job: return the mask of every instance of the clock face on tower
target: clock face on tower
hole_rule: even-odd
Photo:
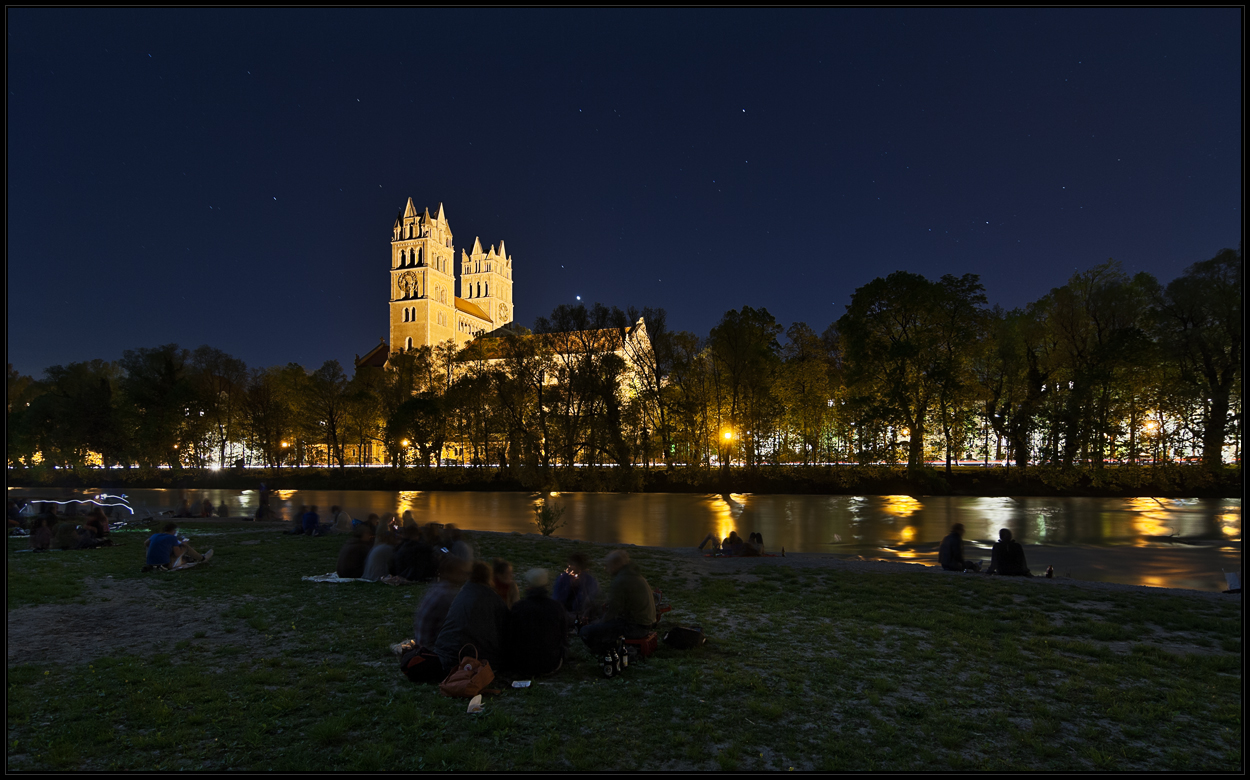
[[[399,276],[397,282],[400,298],[414,297],[418,285],[417,276],[412,272],[405,272]]]
[[[507,322],[509,318],[508,306],[505,304],[501,304],[498,309],[499,314],[499,318],[501,322]]]

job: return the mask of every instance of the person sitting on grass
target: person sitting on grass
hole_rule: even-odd
[[[473,562],[475,558],[473,549],[465,539],[460,529],[451,523],[444,525],[443,534],[443,546],[448,548],[450,554],[456,556],[469,563]]]
[[[58,523],[56,516],[49,518],[49,522],[53,523],[52,528],[54,539],[53,546],[62,550],[78,549],[79,540],[76,524],[65,518],[60,518]]]
[[[951,529],[951,533],[942,540],[939,550],[938,561],[943,569],[949,571],[980,571],[980,563],[965,560],[963,553],[963,542],[964,526],[960,523],[955,523]]]
[[[331,508],[329,524],[329,532],[337,534],[346,534],[351,532],[353,527],[353,520],[349,513],[343,511],[341,507],[334,504]]]
[[[354,528],[350,539],[341,547],[336,569],[337,577],[345,579],[359,579],[363,575],[366,561],[370,553],[374,539],[373,528],[365,523]]]
[[[720,552],[721,539],[713,533],[708,533],[698,546],[697,549],[701,551],[710,544],[709,552],[716,554]]]
[[[291,520],[291,524],[289,528],[282,533],[286,535],[304,535],[305,531],[303,525],[303,519],[309,508],[305,505],[300,505],[299,510],[292,515]]]
[[[591,563],[589,557],[583,553],[575,552],[568,556],[566,570],[558,576],[551,595],[565,610],[573,622],[588,623],[596,616],[599,585],[591,573]]]
[[[424,530],[414,526],[404,526],[401,533],[404,540],[396,551],[394,561],[394,567],[396,575],[412,582],[428,581],[437,571],[432,548],[426,540]]]
[[[446,677],[442,660],[433,648],[441,632],[451,606],[469,576],[469,566],[455,556],[444,556],[439,565],[438,581],[426,591],[414,614],[415,650],[420,659],[404,656],[408,665],[404,672],[413,682],[438,683]]]
[[[619,636],[631,639],[646,637],[656,621],[656,609],[654,592],[640,572],[631,563],[628,553],[623,550],[613,550],[605,560],[605,566],[612,579],[608,589],[607,611],[603,619],[585,626],[581,630],[580,635],[587,647],[596,654],[613,645]]]
[[[53,540],[52,525],[52,518],[40,517],[34,520],[30,538],[31,547],[33,551],[49,551]]]
[[[384,523],[379,528],[375,538],[373,546],[366,560],[361,578],[366,580],[375,581],[394,574],[393,568],[395,549],[394,544],[394,532],[389,523]]]
[[[546,569],[533,569],[525,575],[528,587],[524,598],[516,602],[510,611],[505,644],[508,654],[508,668],[517,674],[529,677],[548,675],[560,669],[564,660],[568,643],[567,614],[561,605],[548,596],[549,574]]]
[[[214,513],[214,508],[210,499],[206,495],[201,504],[199,517],[206,518],[211,518]]]
[[[503,558],[495,558],[492,563],[493,575],[493,587],[509,609],[519,601],[520,597],[519,588],[515,581],[512,564]]]
[[[21,508],[16,500],[12,499],[8,499],[6,504],[7,522],[7,526],[10,531],[17,529],[25,528],[21,514]]]
[[[502,642],[509,611],[492,587],[492,570],[490,565],[482,561],[472,563],[469,581],[460,591],[452,602],[433,649],[440,659],[446,672],[457,667],[464,645],[471,645],[476,649],[478,658],[488,662],[497,669],[504,661]]]
[[[154,534],[145,541],[146,557],[143,571],[160,571],[174,568],[184,561],[196,562],[208,560],[212,557],[212,549],[202,555],[189,545],[178,538],[177,533],[178,527],[176,523],[166,522],[160,533]]]
[[[229,517],[229,511],[228,507],[226,503],[223,499],[217,508],[216,512],[218,517],[223,518]]]
[[[95,546],[100,546],[111,545],[112,541],[109,534],[109,526],[107,517],[104,512],[100,507],[96,507],[89,514],[84,526],[89,529],[97,543]]]
[[[469,577],[470,567],[458,558],[447,556],[440,563],[436,582],[426,591],[414,614],[414,636],[418,645],[432,649],[436,643],[452,603]]]
[[[301,521],[301,530],[305,535],[314,536],[320,535],[321,530],[320,519],[318,514],[316,505],[310,505],[302,516]]]
[[[1014,539],[1011,531],[1004,527],[1000,532],[1000,540],[992,547],[991,563],[987,573],[1009,576],[1022,576],[1029,577],[1033,576],[1028,568],[1022,546]]]
[[[181,503],[178,510],[175,512],[174,517],[179,518],[188,518],[192,517],[192,510],[188,499],[184,498]]]

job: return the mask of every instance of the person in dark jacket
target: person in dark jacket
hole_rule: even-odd
[[[591,651],[597,653],[610,646],[621,636],[631,639],[645,637],[651,630],[656,621],[654,592],[645,579],[631,563],[627,551],[615,550],[605,558],[605,568],[612,579],[609,586],[607,609],[604,619],[581,628],[580,636]]]
[[[463,646],[471,645],[476,649],[478,658],[487,661],[496,669],[503,662],[502,641],[508,617],[507,608],[492,587],[492,572],[490,564],[478,560],[472,566],[470,580],[455,597],[433,648],[443,664],[445,670],[450,670],[458,664]]]
[[[1000,541],[996,543],[992,549],[991,564],[987,573],[1011,576],[1033,576],[1028,568],[1022,546],[1013,539],[1012,531],[1004,527],[1000,532]]]
[[[578,620],[584,623],[590,622],[599,610],[599,586],[591,571],[591,561],[584,553],[574,552],[568,556],[568,565],[565,571],[559,575],[554,585],[552,597],[564,607],[571,620]]]
[[[951,527],[951,533],[942,540],[939,550],[938,561],[942,568],[949,571],[981,571],[979,562],[965,561],[963,553],[963,542],[964,526],[958,522]]]
[[[373,545],[373,536],[372,529],[366,525],[362,525],[354,529],[352,536],[341,548],[335,573],[341,578],[356,579],[361,578],[364,572],[365,564]]]
[[[403,527],[401,531],[403,541],[396,551],[393,562],[395,575],[414,582],[430,580],[434,575],[436,568],[433,549],[422,536],[421,529],[413,525]]]
[[[563,607],[548,595],[549,573],[544,569],[533,569],[526,576],[528,587],[524,597],[511,608],[505,645],[508,655],[508,668],[517,674],[533,678],[553,673],[561,668],[568,643],[567,615]]]

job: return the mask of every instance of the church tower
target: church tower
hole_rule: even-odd
[[[393,226],[390,291],[390,351],[397,352],[427,344],[434,345],[455,337],[456,332],[453,236],[441,203],[435,216],[431,217],[428,208],[419,216],[412,201],[409,197],[405,210],[397,218]]]
[[[473,303],[485,312],[496,329],[513,321],[512,296],[512,258],[507,256],[504,243],[500,241],[498,250],[492,245],[488,253],[483,251],[479,239],[475,238],[472,253],[466,253],[462,248],[461,261],[461,297]]]

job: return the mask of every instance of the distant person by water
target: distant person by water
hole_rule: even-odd
[[[942,568],[949,571],[981,571],[979,562],[966,561],[963,552],[963,542],[964,526],[960,523],[955,523],[951,528],[951,532],[942,540],[939,550],[938,561]]]
[[[1000,532],[1000,540],[992,547],[991,564],[987,574],[997,574],[1009,576],[1022,576],[1029,577],[1033,576],[1028,568],[1022,546],[1014,539],[1011,531],[1004,527]]]

